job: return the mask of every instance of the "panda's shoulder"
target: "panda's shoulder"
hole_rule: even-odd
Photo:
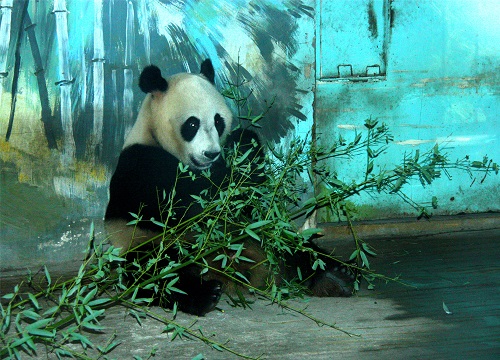
[[[179,162],[177,158],[160,147],[138,144],[133,144],[123,149],[119,157],[115,172],[116,173],[120,173],[126,176],[130,176],[137,175],[144,176],[151,173],[161,174],[164,176],[170,174],[176,174]]]

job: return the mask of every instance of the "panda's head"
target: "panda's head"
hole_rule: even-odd
[[[225,102],[223,97],[214,86],[214,69],[211,62],[208,58],[201,65],[201,74],[180,73],[166,79],[162,77],[160,69],[153,65],[146,67],[140,75],[139,85],[142,91],[148,94],[143,103],[136,122],[125,143],[124,147],[136,144],[159,146],[178,158],[183,163],[199,170],[207,169],[217,160],[221,152],[221,143],[230,130],[232,121],[232,114]]]

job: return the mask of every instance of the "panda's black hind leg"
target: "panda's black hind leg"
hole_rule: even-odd
[[[186,294],[177,293],[179,292],[172,293],[172,300],[178,303],[178,308],[183,312],[195,315],[202,316],[211,311],[214,310],[219,301],[223,291],[222,283],[217,280],[202,280],[199,276],[183,275],[176,286]]]
[[[335,267],[337,268],[327,268],[325,271],[317,272],[314,277],[309,287],[310,290],[314,296],[323,297],[348,297],[352,295],[353,291],[353,284],[356,277],[346,268]]]
[[[323,297],[347,297],[352,295],[354,288],[354,282],[356,279],[356,275],[349,267],[330,257],[322,256],[319,254],[326,254],[327,251],[314,244],[309,244],[310,248],[318,253],[318,257],[324,262],[324,271],[318,268],[314,272],[311,268],[311,264],[313,260],[308,252],[303,252],[297,253],[291,261],[289,261],[289,265],[293,265],[291,268],[300,267],[303,277],[308,279],[305,283],[314,296]]]

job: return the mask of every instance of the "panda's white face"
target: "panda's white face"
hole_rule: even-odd
[[[216,89],[213,84],[204,77],[196,74],[181,73],[167,79],[168,87],[166,91],[155,90],[150,92],[144,101],[137,120],[125,143],[125,147],[137,143],[160,146],[176,157],[185,164],[199,170],[207,169],[219,158],[221,150],[221,142],[231,129],[232,115],[222,96]]]
[[[169,79],[169,88],[165,94],[155,101],[153,108],[156,115],[153,120],[153,130],[159,143],[168,151],[180,159],[183,163],[198,169],[207,169],[219,157],[221,150],[221,141],[230,130],[232,119],[232,115],[223,98],[211,83],[200,76],[191,74],[179,74]],[[166,127],[163,122],[169,122],[170,126]]]

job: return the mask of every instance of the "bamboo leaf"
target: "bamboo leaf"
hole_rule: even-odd
[[[31,340],[31,337],[27,335],[24,335],[23,337],[12,342],[10,345],[11,348],[15,348],[20,346]]]
[[[46,310],[43,314],[43,316],[48,316],[52,315],[57,312],[60,308],[59,306],[54,306]]]
[[[369,254],[373,256],[376,256],[377,255],[374,251],[370,249],[369,245],[367,243],[363,242],[362,245],[364,251]]]
[[[344,182],[343,182],[337,178],[333,178],[335,177],[328,179],[328,183],[332,186],[341,188],[345,185]]]
[[[241,273],[237,271],[235,273],[236,277],[237,276],[244,280],[246,283],[250,284],[250,281]]]
[[[317,258],[314,262],[312,266],[312,269],[315,270],[319,267],[321,270],[325,270],[325,262],[321,259]]]
[[[46,319],[42,319],[35,322],[26,326],[25,330],[29,331],[33,329],[38,329],[46,327],[53,319],[52,318],[48,318]]]
[[[29,329],[31,330],[27,330],[30,335],[35,336],[50,338],[54,338],[56,334],[56,331],[54,330],[50,331],[41,329]]]
[[[96,287],[90,291],[85,297],[82,301],[82,304],[85,305],[92,299],[93,299],[95,295],[97,292],[97,287]]]
[[[452,315],[453,314],[449,309],[445,303],[443,302],[442,304],[444,312],[448,315]]]
[[[362,137],[362,134],[361,133],[357,133],[353,141],[353,144],[356,145],[359,143]]]
[[[121,341],[114,341],[104,348],[99,346],[97,348],[101,353],[102,354],[107,354],[113,350],[115,348],[121,344]]]
[[[360,250],[358,249],[356,249],[351,255],[349,259],[349,261],[356,259],[359,254]]]
[[[271,220],[263,220],[251,224],[246,227],[246,229],[254,229],[262,227],[271,223],[273,221]]]
[[[48,270],[46,266],[44,264],[44,271],[46,279],[48,283],[47,289],[48,288],[50,288],[51,282],[51,278]]]
[[[257,240],[260,241],[260,237],[253,231],[249,228],[247,228],[249,227],[245,228],[245,231],[248,235]]]
[[[71,334],[70,332],[70,337],[75,341],[81,342],[80,343],[85,350],[88,347],[86,346],[93,348],[94,346],[92,342],[85,336],[80,333],[76,332],[72,332]]]
[[[97,299],[90,301],[87,305],[91,307],[101,305],[108,303],[112,301],[110,298],[100,298],[102,299]]]
[[[298,265],[297,268],[297,274],[299,281],[302,281],[303,279],[300,267]]]
[[[132,309],[129,309],[129,313],[137,322],[141,327],[142,325],[141,317],[142,318],[146,318],[146,315],[142,312],[138,312]]]
[[[367,175],[371,173],[373,170],[374,166],[374,162],[372,161],[371,160],[368,164],[366,172]]]
[[[38,310],[40,309],[40,307],[36,298],[32,293],[28,293],[28,296],[30,300],[34,307]]]
[[[403,176],[402,176],[398,178],[391,191],[393,193],[395,193],[399,191],[405,182],[406,180],[407,179]]]
[[[256,262],[252,259],[248,258],[244,256],[238,256],[237,260],[238,258],[238,260],[252,263],[254,263]]]
[[[151,219],[150,217],[150,221],[154,224],[162,228],[165,228],[166,226],[166,224],[156,220],[155,219],[153,216]]]
[[[4,294],[6,295],[2,296],[2,299],[9,300],[13,299],[15,295],[14,293],[7,293],[9,294]]]
[[[32,320],[38,320],[42,317],[39,314],[31,310],[25,310],[21,313],[26,317]]]
[[[360,256],[363,262],[364,266],[369,269],[370,267],[370,265],[367,257],[364,251],[361,251],[360,254]]]
[[[104,329],[105,331],[105,327],[94,323],[86,322],[82,322],[82,326],[87,329],[90,330],[98,332],[102,332]]]

